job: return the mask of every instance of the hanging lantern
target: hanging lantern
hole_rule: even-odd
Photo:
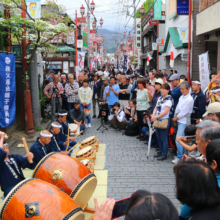
[[[85,9],[83,5],[80,7],[80,12],[82,16],[82,18],[85,13]]]
[[[152,18],[154,14],[154,10],[152,9],[151,8],[150,13],[150,14]]]
[[[131,39],[131,33],[129,31],[129,39]]]
[[[126,35],[126,34],[125,30],[123,33],[124,39]]]
[[[96,24],[94,20],[92,23],[93,30],[94,29],[96,29]]]
[[[103,24],[103,19],[101,17],[100,22],[101,28]]]
[[[143,17],[145,13],[145,10],[143,6],[143,4],[140,9],[140,12]]]
[[[95,3],[92,1],[90,5],[91,12],[93,15],[93,13],[95,9]]]

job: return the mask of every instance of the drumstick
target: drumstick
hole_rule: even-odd
[[[69,146],[69,129],[70,131],[69,127],[69,123],[68,125],[68,135],[67,139],[68,143],[67,141],[67,146],[65,150],[65,154],[66,153]]]
[[[22,138],[23,143],[26,151],[27,155],[29,154],[29,149],[25,138]],[[29,160],[29,163],[33,163],[33,161],[31,160]]]
[[[75,140],[83,131],[83,130],[77,135],[76,134]]]
[[[76,129],[77,131],[79,127],[80,126],[82,122],[81,120]]]
[[[70,151],[74,149],[78,143],[77,143],[66,153],[70,153]]]

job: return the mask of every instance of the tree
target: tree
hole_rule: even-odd
[[[145,13],[146,13],[150,10],[154,3],[154,0],[148,0],[143,3],[143,7],[145,8]],[[136,13],[135,17],[138,18],[142,18],[142,16],[140,12],[140,7],[136,12]]]

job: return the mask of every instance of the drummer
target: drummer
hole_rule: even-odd
[[[47,145],[48,149],[49,149],[56,152],[65,151],[68,143],[67,136],[63,134],[62,135],[61,128],[62,128],[61,124],[57,122],[53,122],[51,125],[50,132],[53,136],[49,145]],[[71,137],[71,140],[69,140],[69,146],[67,150],[67,151],[73,147],[78,142],[76,142],[74,137]],[[71,155],[71,152],[68,154]]]
[[[4,197],[8,196],[7,195],[11,190],[13,188],[20,182],[24,180],[25,178],[21,169],[22,167],[23,169],[28,168],[32,169],[34,168],[33,164],[31,164],[28,162],[34,158],[34,157],[32,153],[30,151],[27,157],[23,157],[20,155],[9,155],[9,149],[7,145],[8,144],[4,142],[4,136],[7,135],[3,132],[0,132],[0,181],[1,189],[4,193]]]
[[[34,166],[36,166],[38,164],[41,159],[49,153],[53,152],[53,150],[49,149],[47,146],[51,141],[52,134],[48,131],[46,130],[44,130],[40,132],[40,134],[39,139],[38,137],[35,143],[34,143],[30,149],[30,153],[31,151],[34,155],[34,160],[33,158]]]
[[[78,131],[76,130],[71,130],[67,127],[69,126],[65,123],[67,119],[67,113],[68,115],[67,111],[63,110],[61,110],[58,114],[58,120],[57,118],[56,122],[60,123],[62,127],[61,128],[61,133],[65,135],[68,135],[68,129],[69,129],[69,133],[75,134]],[[75,140],[75,139],[71,137],[68,138],[73,141]]]

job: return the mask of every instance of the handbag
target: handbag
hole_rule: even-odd
[[[83,109],[85,113],[85,116],[89,116],[90,114],[90,109]]]
[[[165,129],[168,127],[168,119],[158,119],[155,121],[154,122],[153,124],[154,128]]]

